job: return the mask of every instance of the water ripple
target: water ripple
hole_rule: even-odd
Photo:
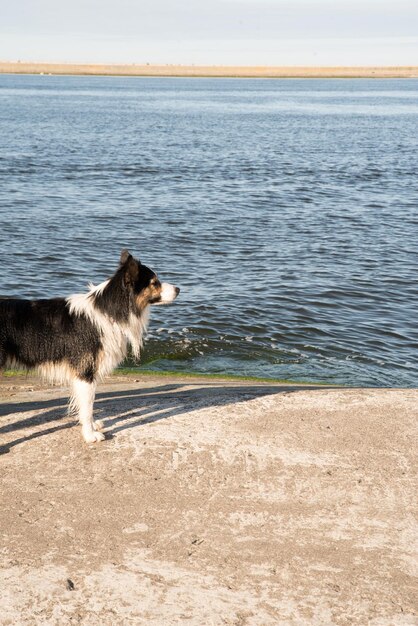
[[[416,324],[418,249],[416,130],[418,119],[418,80],[405,81],[302,81],[188,80],[26,76],[1,76],[0,251],[2,266],[1,294],[32,297],[64,295],[82,290],[89,281],[100,282],[114,270],[121,247],[129,247],[164,278],[182,286],[181,297],[174,307],[155,310],[142,362],[146,368],[238,373],[249,375],[361,385],[416,386],[418,333]]]

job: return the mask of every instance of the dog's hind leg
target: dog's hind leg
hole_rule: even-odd
[[[93,407],[96,387],[95,383],[91,383],[81,379],[77,378],[73,381],[73,395],[71,401],[71,405],[78,410],[78,418],[82,426],[82,432],[84,440],[89,443],[104,440],[105,436],[96,430],[100,426],[93,421]]]

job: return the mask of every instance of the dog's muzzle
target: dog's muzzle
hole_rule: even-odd
[[[161,288],[160,300],[155,304],[167,304],[173,302],[176,298],[180,292],[180,288],[174,286],[168,283],[162,283]]]

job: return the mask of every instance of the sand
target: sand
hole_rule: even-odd
[[[229,66],[160,65],[138,64],[123,65],[111,64],[72,64],[17,62],[0,62],[0,73],[35,74],[113,75],[126,76],[160,76],[183,77],[230,77],[253,78],[418,78],[418,66],[401,66],[385,67],[381,66],[359,67],[319,67]]]
[[[1,624],[94,625],[293,626],[332,625],[409,626],[418,624],[417,390],[343,389],[200,379],[146,377],[139,379],[123,377],[110,379],[99,388],[95,415],[104,420],[108,439],[101,444],[83,444],[78,426],[65,413],[65,389],[40,385],[35,379],[7,378],[0,384],[1,488]]]

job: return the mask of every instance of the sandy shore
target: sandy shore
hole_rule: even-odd
[[[198,66],[176,65],[146,65],[134,64],[128,65],[106,64],[66,64],[13,62],[0,62],[0,73],[24,74],[93,75],[146,76],[197,77],[283,78],[405,78],[418,77],[418,66],[370,67],[288,67],[260,66]]]
[[[418,624],[417,390],[368,390],[289,386],[249,382],[147,377],[141,380],[126,377],[111,380],[99,388],[96,415],[105,421],[107,441],[89,446],[82,442],[78,426],[65,414],[65,390],[43,386],[31,379],[4,379],[0,385],[1,487],[1,624],[94,625],[293,626],[332,625],[407,626]]]

